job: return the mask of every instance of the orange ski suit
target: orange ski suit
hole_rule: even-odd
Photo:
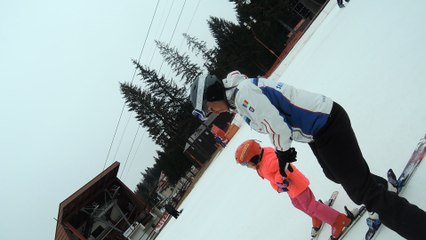
[[[323,204],[316,200],[314,195],[309,187],[309,180],[292,164],[293,172],[286,170],[288,184],[287,190],[288,188],[288,194],[294,207],[304,212],[311,217],[316,218],[331,225],[333,224],[339,215],[339,212],[325,204]],[[281,192],[277,184],[283,182],[283,178],[279,171],[279,166],[277,157],[274,148],[270,147],[264,147],[262,158],[258,164],[256,169],[260,177],[269,180],[270,184],[276,191]]]
[[[279,166],[277,158],[275,152],[274,148],[270,147],[264,147],[263,157],[258,166],[257,171],[260,177],[268,179],[273,188],[278,191],[278,187],[277,183],[283,183],[283,178],[279,171]],[[289,172],[287,169],[287,181],[289,182],[288,191],[290,198],[294,198],[307,189],[310,183],[308,179],[292,164],[293,172]]]

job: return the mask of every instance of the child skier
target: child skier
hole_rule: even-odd
[[[235,156],[237,163],[256,170],[260,177],[269,181],[272,187],[278,192],[287,192],[294,207],[302,211],[311,217],[313,225],[311,235],[315,237],[324,221],[332,227],[332,239],[336,239],[341,235],[343,228],[347,226],[352,220],[344,214],[339,212],[325,204],[315,200],[315,197],[309,187],[309,180],[291,163],[292,172],[288,171],[285,178],[281,176],[277,158],[274,148],[270,147],[266,147],[262,148],[256,140],[247,140],[240,145],[235,152]]]

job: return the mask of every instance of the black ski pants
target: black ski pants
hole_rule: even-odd
[[[404,198],[399,196],[395,193],[387,190],[387,181],[384,179],[371,173],[367,164],[363,157],[353,130],[348,116],[344,109],[338,104],[334,103],[330,116],[326,124],[314,137],[314,141],[309,144],[313,152],[327,177],[336,183],[341,184],[351,199],[357,204],[364,204],[369,211],[378,213],[383,224],[396,232],[406,239],[426,239],[426,213],[415,205],[411,204]]]

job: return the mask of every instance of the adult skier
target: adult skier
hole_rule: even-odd
[[[280,193],[287,192],[294,207],[304,212],[312,218],[312,229],[311,236],[315,238],[320,228],[323,221],[332,226],[332,231],[331,235],[332,239],[338,239],[342,233],[343,229],[350,224],[351,220],[344,214],[339,212],[327,205],[315,200],[315,196],[309,187],[309,180],[291,163],[286,172],[287,177],[282,177],[280,173],[276,154],[274,148],[270,147],[261,147],[257,140],[250,139],[240,144],[235,153],[236,162],[242,165],[256,170],[260,177],[269,181],[273,189]],[[292,171],[289,171],[290,167]]]
[[[199,78],[192,84],[190,98],[195,108],[193,113],[201,119],[205,118],[208,113],[213,112],[217,114],[227,111],[237,111],[253,129],[260,133],[269,134],[272,142],[274,144],[282,176],[286,178],[286,171],[291,162],[296,161],[297,152],[291,145],[292,141],[308,143],[323,170],[324,174],[331,180],[341,185],[355,204],[364,204],[370,212],[378,213],[383,224],[407,239],[426,239],[426,233],[423,228],[426,224],[426,212],[417,207],[395,193],[387,190],[387,180],[371,173],[359,147],[348,116],[345,110],[337,103],[325,96],[299,89],[284,83],[265,78],[249,78],[237,71],[232,71],[222,81],[211,75]]]
[[[172,205],[173,204],[167,203],[164,207],[166,211],[176,219],[178,218],[182,211],[183,210],[179,211]]]

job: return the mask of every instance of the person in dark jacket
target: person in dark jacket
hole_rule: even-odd
[[[181,212],[182,211],[179,211],[169,203],[164,206],[166,211],[176,219],[178,218]]]
[[[286,171],[291,162],[296,161],[297,152],[291,145],[292,141],[308,143],[311,149],[327,178],[341,185],[354,203],[365,205],[368,211],[377,213],[382,223],[405,238],[410,239],[426,239],[426,233],[424,229],[426,225],[426,212],[421,209],[396,193],[388,190],[387,180],[371,173],[368,165],[362,154],[359,146],[348,115],[342,106],[323,95],[306,91],[281,82],[265,78],[249,78],[237,71],[232,71],[223,81],[212,75],[198,78],[191,86],[190,99],[194,107],[194,114],[202,120],[210,112],[218,114],[222,112],[231,111],[239,113],[250,126],[254,130],[260,133],[268,134],[275,148],[281,175],[286,178]]]

